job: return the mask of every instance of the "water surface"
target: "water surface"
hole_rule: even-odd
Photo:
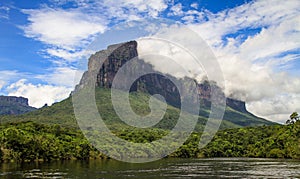
[[[59,161],[47,163],[30,163],[18,164],[14,163],[4,164],[0,164],[0,178],[81,178],[79,179],[88,178],[162,178],[239,178],[300,178],[300,161],[295,160],[277,159],[261,159],[239,158],[211,158],[207,159],[164,159],[154,162],[143,164],[133,164],[115,161],[116,160],[100,160],[78,161]]]

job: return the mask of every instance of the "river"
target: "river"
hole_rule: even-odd
[[[100,160],[78,161],[58,161],[46,163],[23,163],[25,164],[10,163],[0,164],[0,178],[81,178],[79,179],[89,178],[93,179],[100,178],[172,178],[252,178],[300,178],[300,161],[295,160],[277,159],[262,159],[240,158],[210,158],[208,159],[164,159],[154,162],[143,164],[135,164],[119,162],[114,160]]]

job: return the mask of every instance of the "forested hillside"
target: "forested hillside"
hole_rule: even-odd
[[[67,98],[67,99],[49,106],[41,108],[38,110],[21,115],[15,116],[0,116],[0,123],[4,124],[11,122],[16,122],[33,121],[38,123],[47,124],[57,124],[63,127],[67,127],[78,128],[76,119],[75,118],[73,106],[71,97]],[[274,125],[276,123],[262,119],[258,118],[247,113],[242,113],[227,106],[225,113],[224,118],[221,125],[221,129],[242,127],[247,126]],[[100,88],[96,88],[95,93],[97,106],[102,118],[106,123],[108,125],[121,124],[125,124],[119,118],[114,109],[112,105],[111,98],[111,94],[110,89]],[[139,92],[132,92],[130,95],[130,103],[132,108],[137,114],[144,115],[150,112],[148,104],[150,98],[150,94]],[[166,113],[161,121],[153,128],[170,129],[177,123],[178,117],[180,113],[180,109],[174,107],[169,105],[167,109]],[[195,132],[201,132],[203,128],[206,123],[208,115],[211,112],[207,109],[201,109],[199,117],[198,123],[195,128]],[[127,104],[123,101],[119,102],[125,105]]]
[[[300,159],[300,120],[294,124],[282,126],[271,126],[253,127],[230,129],[222,130],[218,132],[210,143],[203,149],[198,149],[198,142],[202,133],[192,133],[188,140],[175,152],[168,157],[182,157],[186,158],[191,157],[199,158],[206,157],[259,157],[282,158],[289,158]],[[16,123],[6,124],[0,127],[0,160],[9,161],[58,160],[82,159],[97,158],[108,158],[93,147],[84,137],[80,131],[73,128],[67,128],[57,125],[43,124],[39,124],[32,122],[20,122]],[[140,129],[122,128],[122,130],[117,130],[113,132],[119,137],[129,141],[140,143],[150,142],[158,139],[167,134],[168,130],[158,129]],[[147,152],[140,154],[143,157],[149,157]],[[115,151],[118,152],[128,152],[132,149],[128,149],[128,151]],[[109,147],[115,147],[112,142]],[[120,126],[115,126],[116,129],[120,129]]]

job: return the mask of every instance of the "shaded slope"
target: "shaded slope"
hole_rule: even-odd
[[[65,127],[77,128],[77,123],[74,114],[72,101],[70,97],[65,100],[54,104],[52,106],[44,107],[38,110],[21,115],[17,116],[0,116],[0,123],[14,122],[29,121],[34,121],[39,123],[50,124],[58,124]],[[126,125],[118,117],[113,108],[110,98],[110,89],[96,88],[96,98],[98,109],[102,117],[109,126],[121,126]],[[135,112],[141,115],[145,115],[149,113],[149,109],[148,102],[150,97],[148,94],[139,92],[133,92],[130,96],[130,102],[131,106]],[[238,120],[243,121],[247,118],[251,119],[251,116],[239,112],[227,106],[225,116],[220,129],[242,127],[244,123],[239,124],[233,122]],[[170,129],[177,123],[178,115],[179,117],[180,110],[172,106],[168,106],[166,113],[164,117],[161,122],[156,125],[155,128]],[[199,116],[199,120],[196,127],[196,131],[202,131],[205,124],[206,124],[207,118],[203,116]],[[202,109],[202,113],[209,114],[209,111]],[[253,125],[261,125],[261,123],[253,123]]]

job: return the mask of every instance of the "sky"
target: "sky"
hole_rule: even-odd
[[[148,19],[167,19],[181,24],[197,33],[208,45],[217,58],[225,80],[225,94],[230,97],[246,101],[247,109],[254,114],[279,123],[284,123],[293,111],[300,112],[300,0],[271,0],[251,1],[244,0],[226,1],[210,0],[186,1],[164,0],[72,0],[49,0],[33,1],[1,0],[0,5],[0,95],[23,96],[29,98],[29,104],[35,107],[42,107],[45,103],[49,105],[67,98],[78,82],[82,73],[86,70],[87,59],[90,53],[86,51],[97,38],[102,42],[98,50],[110,44],[142,37],[134,31],[128,31],[124,34],[119,36],[110,32],[121,24],[135,20],[142,21]]]

